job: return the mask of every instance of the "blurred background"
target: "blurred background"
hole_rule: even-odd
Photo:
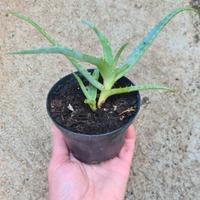
[[[126,57],[152,26],[171,10],[189,4],[189,1],[169,0],[87,0],[26,0],[22,1],[6,0],[0,0],[0,7],[0,200],[42,200],[47,199],[47,168],[51,150],[50,120],[47,115],[45,105],[47,93],[51,86],[60,78],[71,72],[73,68],[64,57],[55,55],[47,55],[11,56],[5,55],[6,52],[21,49],[27,49],[35,47],[43,47],[49,45],[34,29],[20,20],[8,14],[8,11],[16,11],[32,18],[43,27],[63,45],[91,54],[100,55],[101,49],[94,33],[80,23],[80,19],[88,19],[97,25],[108,37],[115,51],[121,44],[128,41],[130,45],[125,52],[122,59]],[[125,200],[200,200],[200,194],[200,18],[192,12],[178,15],[159,36],[149,50],[127,77],[137,83],[161,83],[177,89],[177,93],[151,92],[141,92],[142,98],[142,104],[140,113],[134,123],[137,131],[137,144]],[[200,5],[200,1],[195,0],[192,4]]]

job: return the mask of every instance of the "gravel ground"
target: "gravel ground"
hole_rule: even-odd
[[[86,0],[82,1],[74,0],[28,0],[24,1],[0,0],[0,91],[0,172],[0,200],[40,200],[47,199],[47,167],[51,149],[51,135],[49,129],[51,123],[45,109],[46,96],[51,85],[59,78],[72,71],[72,66],[61,56],[8,56],[3,53],[8,51],[48,45],[46,41],[28,25],[7,14],[9,10],[18,11],[34,19],[66,46],[72,47],[89,53],[100,54],[101,50],[95,35],[80,23],[80,19],[90,19],[101,28],[110,39],[114,50],[121,44],[129,40],[129,47],[124,55],[124,59],[133,47],[142,39],[147,30],[172,9],[184,5],[188,5],[188,1],[156,0],[147,1],[143,0]],[[137,145],[127,190],[126,200],[200,200],[200,78],[200,18],[191,13],[178,15],[157,39],[153,45],[137,65],[135,69],[128,76],[137,83],[158,82],[179,90],[175,93],[151,92],[142,92],[143,102],[140,113],[134,123],[137,131]],[[197,5],[200,1],[194,1]]]

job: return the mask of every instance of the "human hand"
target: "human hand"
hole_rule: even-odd
[[[130,168],[132,161],[133,154],[135,142],[135,131],[132,125],[129,127],[126,134],[125,143],[120,152],[118,156],[110,160],[100,163],[101,164],[90,165],[83,163],[76,159],[69,151],[67,147],[65,142],[64,137],[60,131],[54,126],[52,127],[53,139],[53,148],[52,157],[50,161],[48,170],[49,192],[49,200],[116,200],[123,200],[126,189],[126,185],[128,180]]]

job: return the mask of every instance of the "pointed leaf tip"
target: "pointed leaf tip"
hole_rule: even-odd
[[[94,28],[95,26],[93,23],[87,20],[83,20],[85,19],[81,20],[82,24],[86,25],[91,28]]]
[[[57,45],[58,44],[55,39],[50,36],[45,30],[34,21],[30,18],[23,15],[17,12],[10,11],[9,13],[14,16],[15,16],[20,19],[31,25],[31,26],[35,28],[35,30],[39,32],[44,37],[53,45]]]
[[[124,50],[128,45],[128,41],[127,43],[123,44],[118,50],[114,58],[115,64],[116,65],[121,55]]]
[[[94,31],[98,38],[102,46],[103,50],[104,58],[105,60],[109,65],[111,69],[114,62],[113,56],[112,54],[112,50],[108,40],[104,34],[98,30],[98,28],[92,23],[86,20],[81,20],[83,24],[87,25],[88,27]]]

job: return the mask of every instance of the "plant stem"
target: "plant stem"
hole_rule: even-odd
[[[110,90],[102,90],[100,93],[100,94],[97,105],[99,109],[100,108],[101,108],[102,105],[110,95]]]

